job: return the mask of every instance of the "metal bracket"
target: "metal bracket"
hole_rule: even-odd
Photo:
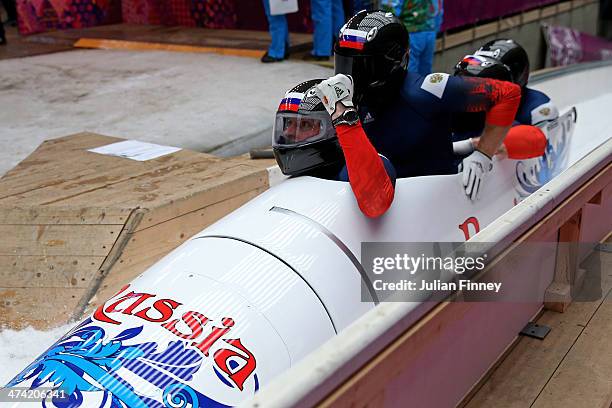
[[[551,328],[547,326],[538,324],[534,322],[529,322],[521,331],[519,334],[526,336],[531,337],[542,340],[546,337],[551,330]]]

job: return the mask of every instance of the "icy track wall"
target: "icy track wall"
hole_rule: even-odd
[[[494,221],[526,193],[514,189],[516,163],[500,161],[482,198],[476,205],[468,201],[461,190],[458,175],[414,178],[398,180],[396,198],[390,211],[379,220],[369,220],[359,212],[348,184],[303,177],[282,183],[193,237],[121,290],[9,382],[9,387],[50,387],[62,392],[45,406],[61,406],[68,397],[71,406],[103,407],[110,406],[236,406],[375,307],[376,295],[368,302],[359,301],[364,269],[359,263],[361,241],[462,241],[471,235],[456,226],[472,216],[479,219],[481,228]],[[611,66],[599,64],[586,71],[568,71],[564,77],[550,77],[535,86],[549,93],[563,110],[576,105],[579,118],[571,142],[564,146],[555,175],[607,141],[612,119],[605,111],[612,102]],[[425,311],[420,303],[401,304],[404,320],[415,320]],[[299,392],[308,393],[307,388],[297,389],[273,389],[277,399],[288,395],[286,402],[299,400]],[[439,208],[432,223],[432,210],[449,201],[456,203],[451,208]],[[314,373],[310,371],[297,385],[307,387]],[[599,114],[586,111],[598,108]]]

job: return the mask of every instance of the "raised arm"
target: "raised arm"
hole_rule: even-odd
[[[317,93],[332,118],[345,159],[350,183],[360,209],[367,217],[379,217],[387,211],[394,199],[394,184],[386,170],[382,159],[373,146],[364,131],[352,102],[353,88],[352,78],[339,74],[320,83],[317,87]]]

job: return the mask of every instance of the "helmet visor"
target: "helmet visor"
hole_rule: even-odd
[[[330,115],[325,111],[319,111],[306,114],[287,112],[281,112],[277,113],[273,132],[273,146],[294,147],[314,142],[320,140],[336,137],[335,129],[333,128]]]
[[[402,54],[402,49],[398,46],[394,46],[384,54],[370,55],[371,54],[349,55],[343,55],[335,52],[334,61],[335,74],[343,74],[352,76],[355,84],[355,93],[359,94],[361,89],[368,87],[375,87],[385,83],[393,72],[399,67],[407,65],[407,53]]]

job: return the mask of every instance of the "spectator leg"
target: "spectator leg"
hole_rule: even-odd
[[[337,38],[340,30],[345,22],[345,16],[344,11],[343,4],[342,0],[332,0],[332,41]]]
[[[419,69],[422,52],[422,43],[420,40],[419,32],[414,32],[409,34],[410,41],[410,45],[408,71],[414,73],[418,73]]]
[[[269,2],[268,0],[263,0],[265,12],[269,25],[269,30],[271,37],[271,42],[268,51],[268,55],[275,58],[285,58],[286,47],[289,43],[289,35],[287,21],[285,15],[270,15]]]
[[[8,19],[8,21],[16,21],[17,19],[16,6],[16,1],[14,0],[2,0],[2,4],[7,13]]]
[[[311,0],[312,19],[314,24],[313,43],[313,55],[318,56],[331,56],[332,32],[332,1],[336,0]]]
[[[427,31],[423,32],[418,32],[410,33],[410,50],[408,72],[418,73],[424,75],[431,73],[432,69],[434,51],[435,47],[435,32],[431,31]]]
[[[418,70],[419,74],[423,75],[427,75],[432,73],[433,68],[432,68],[435,49],[436,33],[432,31],[422,32],[424,42],[420,60],[420,64]]]

